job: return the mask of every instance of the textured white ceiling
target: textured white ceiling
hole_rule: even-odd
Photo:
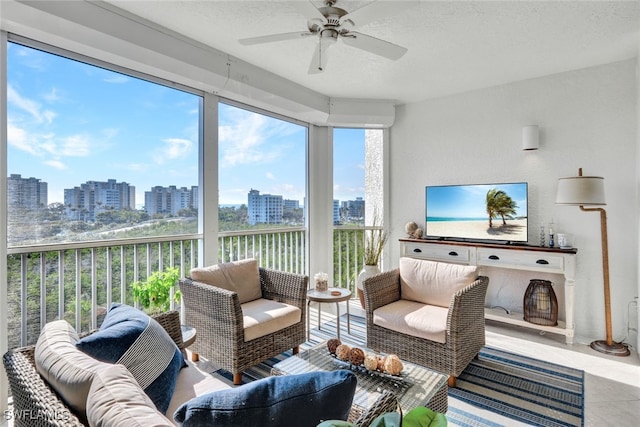
[[[395,5],[396,12],[355,30],[408,48],[407,54],[397,61],[391,61],[339,42],[330,49],[327,69],[323,74],[308,75],[316,39],[291,40],[252,46],[241,46],[237,40],[249,37],[306,30],[306,18],[289,1],[271,0],[267,1],[109,0],[112,4],[131,13],[274,73],[318,92],[332,97],[394,100],[399,103],[406,103],[630,58],[637,56],[640,3],[636,1],[413,1],[377,0]],[[339,0],[336,5],[350,11],[367,6],[371,1]],[[322,7],[323,1],[313,0],[314,5]]]

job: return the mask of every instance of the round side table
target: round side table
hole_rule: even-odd
[[[181,325],[181,329],[183,341],[183,354],[186,358],[186,348],[194,343],[196,339],[196,328],[184,325]],[[198,361],[199,359],[197,354],[192,352],[192,361]]]
[[[314,302],[318,303],[318,329],[321,330],[321,303],[335,303],[336,305],[337,316],[336,320],[337,330],[337,338],[340,339],[340,315],[339,302],[347,302],[346,306],[347,320],[347,330],[350,335],[350,322],[349,301],[352,294],[349,289],[335,287],[331,287],[326,291],[318,291],[314,289],[309,289],[307,292],[307,339],[309,339],[310,323],[310,303]]]

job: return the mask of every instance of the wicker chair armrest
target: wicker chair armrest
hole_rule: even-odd
[[[237,341],[244,342],[243,314],[237,293],[218,287],[193,280],[189,278],[179,279],[179,287],[182,294],[181,298],[185,315],[185,323],[198,331],[198,339],[195,344],[215,340],[225,342],[231,345]]]
[[[458,331],[466,329],[468,325],[484,321],[484,305],[489,278],[485,276],[479,276],[474,282],[454,294],[449,309],[447,324],[449,332],[454,333]]]
[[[390,271],[385,272],[366,278],[363,282],[363,290],[365,302],[365,309],[368,315],[378,308],[387,305],[400,299],[400,280],[399,269],[395,269]]]
[[[303,310],[306,306],[306,294],[308,286],[308,276],[300,274],[293,273],[263,268],[259,268],[260,279],[263,296],[264,298],[274,300],[296,306]]]
[[[64,403],[37,372],[33,360],[34,346],[12,349],[3,355],[3,362],[12,392],[13,401],[14,427],[32,425],[33,421],[37,420],[39,426],[52,427],[75,426],[85,426],[78,418]]]
[[[184,343],[183,343],[181,326],[180,315],[178,311],[173,310],[167,312],[159,313],[152,316],[167,332],[181,351],[184,349]]]
[[[368,427],[377,418],[383,414],[396,411],[398,407],[398,400],[395,394],[392,391],[384,390],[378,398],[367,410],[361,411],[355,411],[352,406],[352,412],[351,412],[348,420],[359,427]],[[356,419],[352,420],[352,415],[357,415]]]

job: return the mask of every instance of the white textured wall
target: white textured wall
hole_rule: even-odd
[[[604,176],[607,201],[614,340],[626,337],[627,305],[637,294],[638,222],[636,175],[637,129],[635,59],[592,68],[573,71],[398,107],[390,136],[392,261],[397,265],[398,249],[397,239],[404,236],[404,224],[411,220],[424,224],[424,186],[431,185],[526,181],[529,185],[529,243],[538,244],[539,224],[553,219],[555,231],[572,233],[578,250],[576,296],[576,335],[579,340],[603,339],[605,334],[599,217],[598,213],[582,212],[578,207],[558,206],[554,204],[558,177],[576,176],[578,168],[582,166],[585,175]],[[493,276],[488,295],[489,305],[520,305],[529,276],[520,274],[501,277],[499,270]],[[530,124],[540,125],[540,150],[521,151],[521,127]]]

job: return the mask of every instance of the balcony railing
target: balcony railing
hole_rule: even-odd
[[[13,247],[8,249],[7,269],[8,285],[8,348],[35,344],[43,324],[58,319],[67,319],[80,333],[99,327],[110,303],[117,302],[134,305],[131,283],[145,279],[154,272],[170,267],[177,267],[182,278],[197,264],[199,234],[174,236],[82,242],[34,246]],[[255,257],[263,267],[305,274],[307,267],[306,230],[301,227],[220,233],[218,241],[218,259],[222,262]],[[360,227],[335,227],[334,232],[334,285],[349,288],[355,297],[356,278],[362,267],[362,245],[364,228]]]

